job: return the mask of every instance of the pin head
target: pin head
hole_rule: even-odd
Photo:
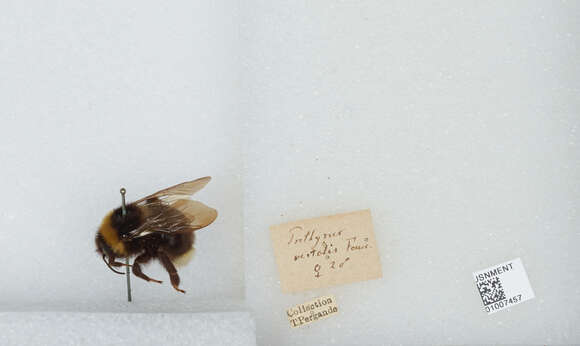
[[[126,205],[125,198],[126,190],[123,186],[120,190],[120,192],[122,196],[122,203],[121,208],[122,206],[122,216],[124,217],[126,214]]]

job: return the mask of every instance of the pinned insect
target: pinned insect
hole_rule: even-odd
[[[185,294],[185,291],[179,288],[180,279],[175,266],[186,264],[193,254],[194,232],[211,224],[217,218],[217,211],[200,202],[188,198],[200,190],[211,180],[209,176],[167,188],[128,204],[113,210],[104,217],[95,238],[97,251],[111,270],[119,274],[124,274],[113,267],[131,266],[133,274],[144,280],[159,283],[163,282],[151,278],[142,272],[141,265],[157,258],[169,274],[170,280],[174,289]],[[127,263],[117,262],[115,258],[128,258],[135,257],[132,266]]]

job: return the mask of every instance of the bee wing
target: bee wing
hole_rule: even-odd
[[[157,199],[154,200],[150,199],[145,201],[144,207],[148,214],[145,221],[136,229],[127,234],[125,238],[132,239],[145,236],[152,233],[165,233],[170,234],[184,232],[189,232],[203,228],[212,223],[217,217],[217,211],[198,201],[186,199],[181,199],[169,205]]]
[[[207,206],[201,202],[193,200],[185,199],[181,199],[171,204],[171,207],[179,211],[185,215],[191,223],[190,222],[191,227],[197,230],[205,227],[212,223],[217,217],[217,210]]]
[[[175,185],[171,187],[161,190],[155,193],[142,198],[134,202],[138,204],[150,199],[158,198],[169,204],[177,200],[187,198],[192,195],[199,191],[211,180],[210,176],[205,177]]]
[[[175,233],[193,231],[189,224],[189,220],[180,212],[166,205],[158,200],[156,200],[155,204],[146,204],[144,208],[147,210],[147,215],[145,221],[137,228],[131,231],[124,236],[129,240],[145,236],[152,233]]]
[[[153,232],[162,233],[173,233],[186,232],[202,228],[212,223],[217,218],[217,211],[200,202],[187,199],[192,195],[202,189],[211,179],[211,177],[205,177],[183,183],[164,189],[133,202],[142,207],[146,212],[146,220],[136,229],[128,233],[125,238],[132,239],[144,236]]]

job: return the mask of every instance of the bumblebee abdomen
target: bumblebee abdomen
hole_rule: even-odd
[[[195,238],[193,231],[191,232],[187,232],[172,234],[166,234],[163,240],[162,249],[164,251],[173,259],[181,256],[187,253],[192,249]]]

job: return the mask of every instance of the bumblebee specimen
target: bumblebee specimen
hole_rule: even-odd
[[[125,266],[125,263],[117,262],[115,258],[135,257],[132,267],[133,274],[147,281],[161,283],[161,281],[150,278],[142,272],[141,265],[157,258],[169,274],[171,284],[178,292],[186,293],[179,287],[180,279],[174,264],[186,264],[193,254],[194,231],[205,227],[212,223],[217,217],[217,211],[199,202],[188,198],[201,189],[211,180],[209,176],[170,187],[126,205],[126,208],[120,207],[111,211],[104,217],[95,238],[97,250],[109,268],[118,274],[125,274],[112,268]]]

